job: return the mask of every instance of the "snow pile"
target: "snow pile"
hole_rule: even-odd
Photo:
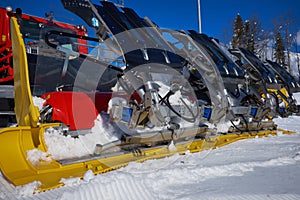
[[[83,180],[88,182],[93,179],[95,178],[95,176],[92,170],[89,170],[84,174],[83,179]]]
[[[91,131],[91,134],[89,135],[89,139],[93,139],[97,141],[97,144],[105,144],[118,140],[118,133],[115,132],[115,130],[111,124],[110,119],[103,117],[100,115],[99,114],[97,118],[94,122],[94,126]]]
[[[62,130],[53,128],[48,128],[50,129],[47,129],[44,135],[45,143],[48,149],[47,153],[51,155],[54,159],[59,160],[66,158],[77,158],[85,155],[92,154],[93,150],[94,149],[88,149],[86,145],[84,145],[82,141],[81,136],[78,138],[74,138],[70,136],[64,136]]]
[[[168,146],[168,150],[171,152],[176,152],[177,150],[176,146],[175,145],[173,139],[170,144]]]
[[[87,183],[94,179],[95,177],[94,172],[93,174],[92,170],[88,170],[84,175],[82,180],[78,177],[69,178],[65,179],[67,178],[63,178],[59,181],[62,183],[64,183],[64,186],[74,186],[78,185],[83,182],[87,182]]]
[[[39,109],[39,111],[41,111],[43,107],[43,105],[45,102],[45,100],[39,97],[35,96],[32,97],[34,105],[38,107]]]
[[[298,132],[300,131],[300,117],[298,116],[293,115],[286,118],[283,118],[279,117],[272,120],[276,123],[274,124],[278,124],[279,128],[281,128],[285,130],[293,131]]]
[[[95,121],[95,125],[90,132],[84,135],[79,135],[78,137],[64,136],[61,129],[50,128],[44,133],[45,143],[48,148],[47,153],[51,155],[54,159],[59,160],[63,159],[76,158],[82,157],[87,155],[91,155],[94,153],[96,145],[99,144],[103,145],[114,141],[119,140],[114,133],[112,127],[109,126],[109,124],[105,124],[104,119],[99,115]]]
[[[293,93],[293,95],[297,102],[297,105],[300,105],[300,92],[296,93]]]
[[[111,112],[113,108],[113,106],[125,106],[127,103],[126,99],[119,97],[114,97],[109,100],[107,113],[110,114],[111,114]]]
[[[76,178],[67,178],[69,179],[62,178],[60,181],[60,183],[62,183],[66,186],[71,186],[80,184],[81,180],[79,177],[74,177]]]
[[[33,149],[31,150],[27,150],[27,158],[33,165],[37,165],[41,162],[43,161],[46,162],[51,162],[51,155],[48,154],[48,153],[41,151],[37,149]]]
[[[235,120],[231,122],[230,121],[226,121],[226,123],[224,118],[223,120],[222,120],[218,123],[215,125],[216,124],[212,124],[208,122],[204,123],[211,129],[216,129],[217,132],[222,133],[227,133],[229,130],[231,126],[232,128],[232,123],[236,126],[238,126],[240,123],[240,119]]]
[[[92,155],[94,152],[97,144],[103,145],[118,140],[118,139],[111,126],[107,123],[105,123],[105,119],[99,115],[95,121],[95,125],[90,132],[84,135],[80,135],[77,137],[65,136],[62,129],[52,127],[48,128],[44,134],[44,138],[47,148],[47,152],[44,152],[37,149],[34,149],[27,151],[27,158],[33,165],[37,165],[40,161],[51,162],[52,158],[56,160],[69,159],[74,158],[78,158],[89,155]]]
[[[31,196],[36,192],[38,192],[38,189],[41,184],[42,183],[38,181],[34,181],[34,182],[21,186],[17,186],[16,189],[17,196],[19,199],[22,198],[29,196]]]

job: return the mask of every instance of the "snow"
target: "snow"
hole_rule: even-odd
[[[300,132],[300,125],[299,116],[290,116],[287,118],[279,118],[281,117],[274,119],[274,121],[276,124],[280,124],[280,128],[287,130],[298,132]]]
[[[188,153],[185,155],[176,155],[162,159],[145,161],[144,163],[138,163],[132,162],[126,167],[107,173],[95,176],[89,169],[82,180],[76,177],[61,180],[65,185],[64,187],[40,193],[37,192],[38,182],[30,183],[24,186],[15,187],[7,182],[2,175],[0,178],[0,199],[71,199],[75,200],[80,199],[300,199],[300,192],[299,188],[300,182],[300,134],[299,130],[300,116],[291,116],[287,118],[278,118],[274,120],[279,126],[278,127],[299,132],[292,135],[284,135],[278,132],[278,136],[270,136],[263,138],[257,138],[239,141],[221,148],[195,153]],[[44,159],[48,159],[48,155],[43,155]],[[171,143],[170,148],[174,148]]]
[[[76,178],[67,178],[69,179],[62,178],[60,181],[60,183],[64,183],[66,187],[67,186],[71,186],[80,184],[81,179],[78,177],[74,177]]]
[[[31,149],[33,150],[28,150],[27,153],[27,159],[34,165],[36,165],[42,161],[49,162],[51,162],[52,159],[50,154],[46,152],[41,151],[37,149]]]
[[[35,181],[33,182],[32,182],[22,186],[18,186],[14,189],[16,189],[16,193],[18,198],[23,198],[28,196],[32,196],[33,193],[39,190],[38,189],[38,188],[41,183],[39,181]]]
[[[231,122],[227,121],[228,122],[223,121],[226,119],[224,119],[219,122],[219,123],[215,125],[216,124],[212,124],[208,122],[205,123],[208,127],[212,129],[216,129],[217,132],[222,133],[226,133],[228,132],[230,127],[231,127],[233,122],[234,126],[235,124],[236,126],[240,124],[240,120],[238,119],[234,121],[232,121],[232,123]],[[251,120],[253,119],[248,119]]]
[[[95,178],[95,176],[92,170],[88,170],[84,175],[83,180],[87,181],[88,182],[93,179]]]
[[[38,107],[39,111],[41,111],[43,107],[43,105],[45,102],[45,100],[39,97],[35,96],[32,97],[32,98],[34,105]]]
[[[298,81],[299,77],[299,71],[298,67],[299,63],[298,58],[300,55],[299,53],[297,53],[291,52],[290,58],[291,68],[291,72],[290,72]]]
[[[177,149],[173,141],[172,140],[168,147],[168,150],[171,152],[176,152],[177,150]]]
[[[300,92],[296,93],[293,93],[293,95],[297,102],[297,105],[300,105]]]
[[[117,138],[114,134],[114,132],[111,127],[107,124],[103,118],[99,115],[95,121],[95,125],[94,126],[89,133],[84,135],[80,135],[75,138],[69,135],[64,137],[63,132],[61,129],[57,129],[51,128],[47,129],[44,135],[45,143],[48,148],[47,153],[54,159],[59,160],[64,159],[77,158],[88,155],[92,155],[94,152],[97,144],[101,144],[101,145],[109,143],[117,140]],[[32,160],[29,156],[33,156],[34,162],[39,155],[27,154],[28,160]]]

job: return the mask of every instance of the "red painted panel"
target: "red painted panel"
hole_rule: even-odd
[[[76,130],[89,129],[94,126],[94,120],[97,118],[98,112],[93,103],[90,97],[83,93],[77,92],[61,91],[63,92],[53,92],[44,94],[42,97],[46,100],[45,105],[50,104],[53,109],[52,119],[57,121],[61,121],[70,127],[70,130]]]

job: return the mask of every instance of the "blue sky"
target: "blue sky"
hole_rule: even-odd
[[[297,25],[295,25],[300,31],[300,0],[218,0],[201,0],[202,32],[219,39],[223,40],[223,29],[230,31],[232,22],[238,13],[240,13],[243,19],[246,20],[256,13],[263,22],[263,26],[267,29],[272,27],[272,20],[276,20],[280,15],[289,13],[291,17],[295,19]],[[147,16],[161,27],[175,29],[182,29],[186,30],[191,29],[198,30],[197,11],[197,0],[125,0],[125,6],[132,8],[142,17]],[[62,5],[59,0],[43,1],[45,0],[0,0],[0,6],[3,7],[10,5],[14,8],[21,7],[23,12],[32,14],[38,16],[44,17],[44,13],[50,11],[54,11],[55,20],[63,21],[75,24],[81,24],[83,23],[79,18],[68,11],[64,10]],[[92,0],[93,3],[98,3],[99,1]]]

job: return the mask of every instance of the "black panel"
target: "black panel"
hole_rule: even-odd
[[[98,13],[95,15],[87,2],[83,0],[61,0],[65,8],[73,12],[79,16],[86,21],[88,25],[92,26],[91,22],[94,17],[99,14],[103,23],[106,25],[113,35],[117,35],[121,33],[124,38],[120,39],[116,37],[123,50],[126,50],[126,46],[122,45],[131,45],[139,49],[129,52],[124,55],[126,59],[126,63],[130,66],[135,66],[148,63],[157,63],[166,64],[175,68],[182,67],[181,58],[177,55],[170,52],[166,52],[165,49],[169,49],[168,43],[165,43],[160,34],[154,30],[150,29],[136,29],[139,28],[150,28],[151,26],[143,19],[139,17],[135,11],[129,8],[124,8],[120,9],[110,2],[104,1],[101,2],[101,5],[94,5]],[[140,48],[146,48],[149,60],[145,60],[142,52]],[[161,48],[159,49],[151,49],[154,47]],[[171,63],[167,63],[168,59]]]
[[[72,12],[82,18],[88,25],[92,27],[93,26],[92,21],[92,19],[94,16],[88,3],[84,0],[61,0],[62,4],[63,4],[64,8]]]
[[[122,8],[122,11],[123,9],[125,15],[132,24],[135,24],[133,25],[137,28],[147,27],[151,27],[146,23],[145,23],[143,19],[139,17],[135,11],[133,9],[129,8]]]
[[[222,76],[230,76],[237,77],[233,68],[237,71],[239,76],[243,77],[243,70],[237,67],[230,58],[228,58],[220,48],[214,43],[211,40],[207,35],[203,34],[201,34],[193,30],[189,30],[190,34],[191,37],[199,44],[206,49],[208,53],[214,61],[218,68]],[[225,72],[224,66],[225,65],[229,73],[228,75],[226,71]]]
[[[109,27],[112,32],[112,34],[117,34],[122,32],[126,30],[122,25],[110,17],[109,13],[101,6],[95,5],[96,9],[97,9],[98,13],[102,18],[105,22],[108,27]]]
[[[103,6],[105,11],[113,18],[115,22],[117,22],[120,27],[121,25],[123,29],[128,30],[135,28],[128,20],[123,13],[121,13],[118,9],[113,3],[109,2],[101,2]]]

